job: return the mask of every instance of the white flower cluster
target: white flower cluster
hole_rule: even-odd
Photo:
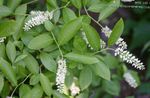
[[[67,71],[66,60],[62,59],[61,58],[58,62],[58,66],[56,76],[56,80],[57,90],[61,93],[63,93],[64,89],[65,78]]]
[[[0,39],[0,43],[3,43],[6,38],[7,37],[1,37]]]
[[[50,20],[53,18],[53,11],[49,12],[49,11],[42,12],[44,11],[31,11],[31,13],[30,13],[33,17],[25,23],[24,30],[27,31],[31,29],[32,27],[40,25],[44,23],[45,21]]]
[[[82,32],[82,35],[83,39],[91,50],[93,50],[93,49],[90,44],[86,36],[85,32]]]
[[[100,45],[101,49],[104,49],[106,47],[106,43],[102,40],[100,38]]]
[[[141,61],[128,51],[127,50],[127,45],[125,41],[121,38],[120,37],[116,43],[114,43],[118,46],[117,47],[115,50],[115,56],[119,56],[122,60],[128,62],[126,63],[133,64],[131,65],[138,69],[142,70],[146,68],[144,66],[142,62],[141,64]],[[102,29],[102,33],[103,31],[108,38],[109,38],[111,34],[112,31],[106,26],[106,27]]]
[[[8,96],[5,98],[13,98],[9,96]]]
[[[138,85],[136,81],[132,75],[131,73],[127,72],[123,75],[123,76],[125,80],[131,87],[136,88]]]
[[[73,96],[75,96],[80,93],[80,88],[77,86],[76,86],[74,82],[73,82],[70,88],[71,94]]]

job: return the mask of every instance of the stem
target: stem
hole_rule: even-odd
[[[95,54],[108,50],[112,50],[115,51],[115,49],[111,48],[106,48],[104,49],[103,49],[94,53]]]
[[[85,6],[84,5],[84,9],[86,13],[88,16],[89,17],[97,24],[102,28],[104,28],[100,23],[91,16],[89,14]]]
[[[26,3],[25,4],[29,5],[27,4],[31,4],[37,2],[39,0],[35,0],[31,1]]]
[[[52,36],[58,48],[62,58],[63,58],[63,54],[61,49],[59,45],[53,32],[51,31]]]
[[[13,91],[11,95],[11,98],[13,97],[13,95],[18,87],[24,83],[31,75],[30,73],[21,83],[19,83]]]

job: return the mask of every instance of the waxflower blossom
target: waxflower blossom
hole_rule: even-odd
[[[125,80],[131,87],[136,88],[138,85],[136,81],[132,75],[131,73],[127,72],[123,75],[123,76]]]
[[[80,93],[80,88],[77,86],[76,86],[74,82],[73,82],[70,88],[71,94],[73,96],[75,96]]]
[[[0,43],[3,43],[6,38],[7,37],[1,37],[0,39]]]
[[[31,11],[31,13],[30,13],[33,17],[25,23],[24,28],[22,28],[26,31],[30,30],[32,27],[40,25],[44,23],[45,21],[50,20],[53,18],[53,11],[50,12],[46,11],[44,12],[40,11],[42,12],[38,11],[37,12],[35,11]]]
[[[127,45],[125,41],[124,42],[123,38],[120,37],[116,42],[115,45],[118,47],[115,49],[114,50],[115,53],[114,54],[115,56],[119,56],[122,60],[130,64],[136,68],[140,70],[146,69],[145,68],[142,62],[131,53],[128,51],[127,50]],[[107,26],[101,30],[103,31],[101,32],[105,33],[105,35],[109,38],[112,32]]]
[[[5,98],[13,98],[9,96],[8,96]]]
[[[61,93],[63,93],[64,89],[65,84],[64,86],[65,81],[65,77],[67,72],[66,61],[67,60],[61,59],[59,60],[58,61],[58,66],[56,76],[56,80],[57,90]]]

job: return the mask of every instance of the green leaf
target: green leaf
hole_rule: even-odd
[[[103,78],[103,79],[110,80],[111,73],[110,75],[110,69],[105,65],[106,64],[101,61],[99,61],[99,62],[93,65],[91,65],[92,68],[96,75],[97,75]]]
[[[28,47],[31,49],[39,50],[39,49],[47,47],[53,43],[53,40],[49,34],[43,34],[39,35],[34,38],[29,42]]]
[[[19,6],[19,7],[16,8],[15,13],[16,14],[16,20],[19,20],[19,19],[22,20],[22,18],[24,19],[26,13],[27,12],[27,5],[25,4]],[[21,19],[20,18],[21,18]]]
[[[71,0],[71,2],[76,8],[81,9],[82,5],[82,4],[81,0]]]
[[[64,8],[63,11],[63,19],[65,23],[66,23],[77,18],[76,14],[73,12],[75,11],[73,11],[69,8]]]
[[[60,45],[64,45],[65,44],[74,37],[78,30],[80,29],[82,21],[82,17],[78,18],[77,18],[69,22],[63,26],[60,33],[61,33],[59,39],[60,40],[58,40]]]
[[[80,37],[82,36],[75,36],[73,43],[74,48],[82,52],[85,52],[87,48],[87,46],[84,40],[82,40],[84,39]]]
[[[52,55],[50,55],[46,53],[42,52],[40,55],[40,58],[42,63],[46,69],[55,73],[56,73],[56,69],[57,65],[55,61],[51,56]]]
[[[5,45],[6,44],[2,43],[0,45],[0,57],[5,58],[6,58]]]
[[[6,75],[6,77],[12,84],[13,85],[17,86],[17,81],[15,73],[12,67],[7,61],[2,58],[0,58],[0,69],[3,73],[5,77]]]
[[[7,5],[12,11],[20,4],[22,0],[9,0],[7,3]]]
[[[16,31],[16,21],[12,20],[3,20],[5,21],[1,21],[0,24],[0,37],[4,37],[9,36],[15,33]]]
[[[30,85],[24,84],[22,84],[19,88],[19,98],[23,98],[23,96],[24,96],[31,90],[29,86]]]
[[[22,54],[17,57],[16,58],[14,62],[16,63],[22,60],[28,56],[27,54]]]
[[[60,13],[61,15],[60,10],[56,9],[58,10],[54,11],[54,15],[52,15],[56,17],[53,17],[53,20],[55,24],[59,21],[60,15]]]
[[[52,8],[54,8],[52,9],[59,7],[57,5],[57,1],[55,0],[47,0],[47,4]]]
[[[32,75],[30,79],[30,85],[36,85],[40,80],[40,75],[38,74],[34,74],[36,75]]]
[[[0,94],[0,96],[3,98],[5,98],[9,95],[10,91],[10,83],[9,83],[6,81],[5,81],[3,89]]]
[[[88,24],[84,23],[82,24],[83,30],[84,30],[89,43],[93,49],[94,48],[95,50],[99,50],[100,48],[100,37],[97,31],[91,26]]]
[[[5,0],[0,0],[0,6],[2,6],[4,1]]]
[[[43,74],[41,72],[40,77],[40,82],[43,89],[46,95],[51,96],[52,92],[52,87],[50,82],[48,78],[49,77],[47,77]]]
[[[106,7],[105,5],[105,9],[104,7],[103,9],[100,13],[99,17],[99,21],[102,20],[104,20],[105,19],[118,9],[120,4],[120,0],[114,0],[110,2],[109,3]]]
[[[45,27],[47,31],[51,31],[54,27],[54,26],[51,21],[47,20],[46,22],[45,20],[44,27]]]
[[[27,55],[28,55],[24,60],[26,64],[27,69],[32,73],[35,74],[39,73],[39,65],[37,61],[32,55],[28,53]]]
[[[4,86],[4,78],[0,73],[0,94]]]
[[[92,56],[83,55],[71,52],[71,53],[66,54],[65,57],[70,60],[80,63],[87,64],[94,64],[99,62],[99,61],[96,57]]]
[[[81,71],[79,78],[79,84],[81,88],[82,91],[89,87],[89,86],[92,82],[92,72],[90,68],[86,67]]]
[[[120,85],[118,81],[108,81],[104,80],[102,86],[103,84],[103,89],[108,93],[115,96],[118,96],[120,92]]]
[[[124,28],[124,23],[122,19],[120,19],[115,25],[113,29],[109,39],[108,40],[108,45],[111,46],[114,44],[116,44],[114,43],[118,40],[122,33]]]
[[[43,91],[40,85],[36,85],[30,92],[31,94],[31,98],[42,98],[43,92]]]
[[[0,6],[0,18],[4,17],[9,16],[12,12],[8,7],[4,6]]]
[[[6,52],[8,57],[12,63],[13,63],[16,57],[16,48],[14,44],[15,43],[13,43],[10,41],[9,41],[6,46]]]
[[[66,95],[62,94],[57,91],[53,91],[54,98],[70,98]]]

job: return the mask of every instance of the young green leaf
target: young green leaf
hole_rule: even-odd
[[[53,31],[51,30],[55,27],[54,26],[51,21],[47,20],[46,22],[45,20],[44,27],[45,27],[47,31]]]
[[[46,69],[55,73],[56,73],[56,69],[57,65],[55,61],[51,56],[51,55],[48,54],[43,52],[43,53],[40,54],[40,58],[42,63]]]
[[[0,73],[0,84],[1,82],[0,87],[0,94],[4,86],[4,78]]]
[[[13,12],[6,6],[0,6],[0,18],[8,16]]]
[[[124,24],[123,19],[120,19],[115,25],[113,29],[109,39],[108,40],[108,45],[111,46],[114,44],[116,44],[114,43],[118,40],[122,33],[124,28]]]
[[[28,53],[27,55],[28,55],[24,60],[26,64],[27,69],[32,73],[35,74],[39,73],[39,65],[37,61],[32,55]]]
[[[61,30],[61,34],[59,35],[62,35],[58,38],[60,39],[58,40],[60,45],[64,45],[65,44],[74,37],[78,30],[80,29],[82,21],[82,17],[78,17],[80,18],[77,18],[67,23],[63,26]]]
[[[40,82],[43,89],[46,95],[51,96],[52,94],[52,87],[50,82],[48,78],[49,77],[47,77],[43,74],[41,72],[40,77]]]
[[[30,82],[30,85],[36,85],[40,80],[40,75],[38,74],[34,74],[36,75],[32,75],[29,82]]]
[[[16,31],[16,21],[12,20],[3,20],[5,21],[1,21],[0,24],[0,37],[4,37],[9,36],[15,33]]]
[[[92,56],[83,55],[71,52],[71,53],[66,54],[65,57],[70,60],[80,63],[87,64],[94,64],[99,62],[99,61],[96,57]]]
[[[81,9],[82,5],[82,1],[81,3],[82,0],[71,0],[71,2],[76,8]]]
[[[15,73],[12,67],[7,61],[2,58],[0,58],[0,69],[6,77],[13,85],[17,86],[17,81]]]
[[[100,37],[98,33],[93,27],[88,24],[84,23],[82,23],[83,30],[84,30],[87,38],[92,48],[96,49],[94,50],[99,50],[100,48]]]
[[[28,47],[31,49],[39,50],[39,49],[47,47],[53,43],[53,40],[49,34],[43,34],[39,35],[34,38],[29,42]]]
[[[16,16],[16,20],[22,20],[22,17],[24,19],[27,9],[27,5],[25,4],[21,5],[20,6],[16,8],[15,12]]]
[[[91,66],[93,70],[95,73],[96,74],[104,79],[109,80],[110,80],[110,74],[111,76],[110,72],[110,69],[101,61],[99,61],[99,62]]]
[[[28,56],[27,54],[22,54],[17,57],[16,58],[14,62],[16,63],[22,60]]]
[[[92,72],[90,68],[86,67],[81,71],[79,78],[79,84],[81,88],[81,90],[84,90],[89,87],[89,86],[92,82]]]
[[[29,86],[30,85],[24,84],[22,84],[19,88],[19,98],[23,98],[23,96],[24,96],[31,90]]]
[[[99,17],[99,21],[102,20],[106,19],[107,17],[111,15],[111,14],[117,10],[118,7],[119,9],[120,1],[121,0],[115,0],[110,2],[106,5],[108,6],[103,7],[102,11],[100,13]]]
[[[13,43],[10,41],[9,41],[6,46],[6,52],[8,57],[12,63],[13,63],[16,57],[16,48],[14,44],[15,43]]]
[[[60,15],[61,14],[60,10],[56,10],[55,12],[54,10],[54,15],[52,15],[56,17],[53,17],[53,20],[55,24],[59,21]]]
[[[69,8],[64,8],[63,11],[63,21],[66,23],[77,18],[76,14],[73,12],[75,11],[73,11]]]

